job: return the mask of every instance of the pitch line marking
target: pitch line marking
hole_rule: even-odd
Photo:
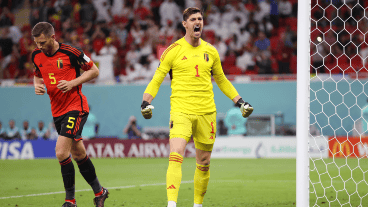
[[[17,196],[1,197],[0,196],[0,200],[5,199],[17,198],[28,197],[42,196],[46,195],[61,194],[65,193],[65,191],[60,191],[56,192],[44,193],[37,194],[21,195]],[[147,184],[133,185],[125,186],[111,187],[107,187],[107,189],[122,189],[140,187],[153,186],[157,186],[166,185],[166,183],[154,183],[152,184]],[[268,182],[275,181],[275,180],[250,180],[246,181],[242,180],[210,180],[211,183],[214,183],[219,182],[217,183],[226,182],[246,183],[253,182]],[[79,190],[74,191],[76,192],[79,192],[92,191],[92,189],[83,189]],[[276,181],[280,182],[295,182],[295,180],[279,180],[281,181],[276,180]],[[195,181],[191,180],[193,181],[182,181],[181,184],[193,183]]]
[[[56,192],[44,193],[37,194],[21,195],[17,196],[1,197],[0,196],[0,200],[3,199],[19,198],[26,197],[31,197],[47,195],[60,194],[65,193],[65,191],[60,191]],[[107,189],[122,189],[138,187],[153,186],[167,185],[165,184],[167,183],[153,183],[155,184],[150,184],[132,185],[127,186],[111,187],[107,187]],[[92,189],[83,189],[81,190],[77,190],[74,192],[81,192],[88,191],[92,191]],[[180,183],[192,183],[195,181],[191,180],[193,181],[183,181]]]

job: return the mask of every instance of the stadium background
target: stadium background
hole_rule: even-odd
[[[275,159],[280,158],[295,158],[296,95],[297,0],[251,0],[235,1],[217,0],[213,1],[135,0],[87,0],[83,1],[69,0],[35,1],[19,0],[3,0],[0,4],[0,97],[0,121],[4,130],[8,129],[8,121],[13,119],[20,130],[24,120],[28,120],[31,128],[37,128],[37,124],[41,119],[48,128],[52,118],[48,96],[35,96],[33,85],[33,67],[30,61],[30,55],[35,46],[30,35],[31,28],[39,21],[47,21],[54,25],[58,41],[81,47],[99,66],[102,77],[83,85],[83,90],[99,123],[97,139],[86,140],[91,157],[167,157],[167,134],[170,106],[170,82],[166,77],[153,103],[155,107],[152,120],[142,119],[139,108],[144,89],[152,77],[160,56],[164,49],[183,36],[183,29],[180,25],[183,8],[190,6],[203,7],[205,24],[202,38],[211,43],[219,50],[224,72],[243,98],[255,107],[253,122],[266,132],[254,136],[232,135],[218,135],[215,158],[275,158],[271,160],[229,160],[214,159],[213,166],[220,165],[227,169],[238,168],[234,163],[241,163],[243,167],[235,171],[217,170],[223,174],[214,174],[213,188],[232,190],[226,187],[226,183],[253,197],[247,201],[236,199],[231,203],[238,206],[257,205],[263,202],[275,206],[293,206],[295,202],[295,159]],[[327,118],[314,122],[315,116],[310,116],[314,135],[323,140],[335,134],[341,136],[356,135],[355,127],[367,102],[367,96],[358,91],[365,91],[367,74],[364,57],[367,53],[366,35],[368,30],[367,2],[362,0],[356,1],[321,1],[312,0],[311,66],[312,88],[319,92],[311,95],[311,99],[317,98],[321,101],[311,103],[311,113],[323,115],[336,113],[343,117],[350,116],[350,120],[341,121],[341,129],[335,130],[338,126],[330,126]],[[37,166],[51,166],[53,161],[37,160],[33,163],[25,161],[22,165],[30,172],[26,177],[36,175],[35,182],[41,182],[36,191],[25,188],[20,191],[13,190],[19,184],[10,181],[23,176],[16,173],[20,163],[1,160],[1,168],[11,173],[0,172],[2,186],[8,186],[13,189],[0,198],[9,204],[33,202],[38,203],[39,199],[21,196],[33,193],[57,192],[62,190],[61,182],[47,189],[43,189],[42,180],[37,173]],[[107,184],[111,186],[122,185],[118,190],[136,182],[139,189],[146,184],[159,183],[164,179],[141,179],[141,174],[136,174],[137,179],[129,180],[135,169],[144,170],[153,163],[166,168],[166,159],[144,160],[121,160],[109,159],[108,164],[97,160],[104,182],[124,171],[125,180],[111,179]],[[16,159],[53,158],[55,141],[47,140],[0,141],[0,159]],[[131,116],[135,116],[143,131],[148,129],[155,131],[148,139],[127,140],[127,135],[123,131]],[[233,105],[213,82],[219,121],[223,120]],[[310,144],[312,156],[327,158],[329,146],[319,142]],[[327,90],[319,90],[322,81],[330,78],[347,80],[352,83],[357,78],[362,82],[350,85],[329,82],[324,86]],[[225,195],[208,201],[216,206],[226,206],[226,194],[219,190],[214,196]],[[270,121],[262,122],[262,117],[274,117],[275,134],[271,136]],[[258,194],[275,194],[267,198],[260,198],[243,185],[253,189],[259,187]],[[338,108],[325,102],[337,102],[345,97],[346,105]],[[134,205],[134,188],[126,206],[144,206],[140,203]],[[336,87],[345,92],[333,94],[329,100],[324,100]],[[152,172],[152,177],[164,177],[164,171]],[[186,153],[187,158],[193,156],[191,143]],[[225,180],[226,175],[235,173],[233,180]],[[326,37],[320,45],[316,37]],[[283,195],[277,193],[282,182]],[[145,206],[157,206],[148,200]],[[188,158],[188,164],[194,165],[193,158]],[[355,156],[367,156],[366,151]],[[123,144],[128,150],[124,151],[119,144]],[[158,196],[165,195],[157,188]],[[192,179],[186,175],[183,181]],[[113,167],[121,164],[128,167]],[[11,196],[20,196],[19,200]],[[224,180],[216,181],[221,176]],[[261,186],[255,181],[263,182]]]

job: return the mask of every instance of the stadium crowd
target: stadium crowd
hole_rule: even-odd
[[[52,24],[56,30],[56,38],[59,42],[68,43],[82,48],[88,56],[100,64],[101,71],[109,81],[133,81],[150,79],[159,63],[159,58],[164,49],[172,43],[183,36],[184,29],[181,24],[183,8],[196,6],[203,9],[205,24],[203,34],[203,38],[215,46],[218,50],[222,61],[225,74],[251,74],[296,73],[296,28],[297,0],[256,0],[230,1],[224,0],[206,1],[190,0],[183,1],[165,0],[87,0],[82,1],[70,0],[34,0],[22,2],[24,9],[29,4],[30,20],[22,25],[14,25],[18,14],[19,6],[12,5],[12,1],[2,1],[0,13],[0,20],[1,34],[0,38],[1,56],[1,75],[3,79],[33,79],[33,68],[30,57],[31,53],[36,46],[31,37],[31,28],[40,21],[46,21]]]
[[[202,37],[215,46],[219,52],[225,74],[289,74],[296,73],[297,13],[297,0],[219,0],[211,1],[187,0],[183,1],[173,0],[46,0],[15,1],[8,0],[1,3],[0,14],[0,63],[0,79],[32,80],[33,68],[30,58],[31,53],[36,46],[31,37],[31,28],[40,21],[47,21],[55,26],[56,38],[59,42],[68,43],[82,48],[100,67],[102,73],[99,82],[128,82],[151,79],[159,62],[160,54],[172,43],[183,36],[184,29],[181,24],[181,14],[184,8],[196,6],[203,9],[205,25]],[[312,0],[311,43],[311,73],[354,73],[363,69],[365,64],[364,58],[368,56],[368,48],[365,39],[368,29],[368,18],[364,11],[368,6],[368,2],[361,0],[347,0],[345,5],[342,0],[320,1]],[[29,21],[21,25],[14,25],[20,5],[29,9]],[[317,37],[321,37],[325,41],[319,42]]]

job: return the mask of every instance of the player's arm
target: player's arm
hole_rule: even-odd
[[[77,78],[70,81],[62,80],[59,81],[57,87],[59,89],[63,91],[63,93],[64,93],[71,90],[72,88],[82,84],[91,80],[95,78],[99,75],[99,70],[95,64],[94,63],[90,70],[85,71],[82,75]]]
[[[151,103],[157,94],[160,86],[163,81],[165,77],[172,67],[172,60],[176,54],[175,50],[176,49],[172,50],[166,49],[170,51],[165,51],[161,57],[159,67],[157,68],[155,73],[152,79],[148,85],[143,95],[143,100],[141,106],[141,112],[144,118],[149,120],[152,116],[152,109],[155,109],[154,108],[151,104]]]
[[[223,72],[220,59],[218,54],[216,50],[215,57],[212,73],[213,71],[213,76],[215,80],[221,91],[229,98],[239,107],[243,117],[245,118],[249,116],[253,111],[253,107],[247,102],[244,101],[238,93],[235,88],[227,78]]]
[[[99,70],[97,67],[90,58],[86,56],[80,48],[76,47],[74,48],[79,51],[81,55],[77,56],[72,56],[71,59],[71,63],[74,67],[79,69],[80,68],[85,71],[83,74],[75,79],[69,81],[65,80],[60,80],[58,83],[57,88],[61,90],[64,93],[71,90],[72,88],[82,84],[91,80],[95,78],[99,75]]]
[[[44,95],[44,94],[46,91],[43,83],[43,79],[36,76],[34,76],[34,80],[35,94],[38,95]]]
[[[34,80],[35,94],[38,95],[44,95],[45,91],[46,93],[45,87],[43,83],[43,80],[42,75],[39,69],[36,65],[35,63],[34,65],[35,68],[34,73]],[[33,56],[32,59],[32,60],[34,64]]]

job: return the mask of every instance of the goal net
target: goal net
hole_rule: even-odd
[[[309,160],[309,187],[309,191],[309,206],[346,206],[359,207],[368,206],[368,132],[367,128],[368,114],[368,69],[367,65],[368,47],[368,0],[311,0],[310,11],[310,37],[309,42],[310,48],[310,67],[305,69],[310,70],[309,87],[309,150],[308,154]],[[318,150],[317,156],[312,153]]]

